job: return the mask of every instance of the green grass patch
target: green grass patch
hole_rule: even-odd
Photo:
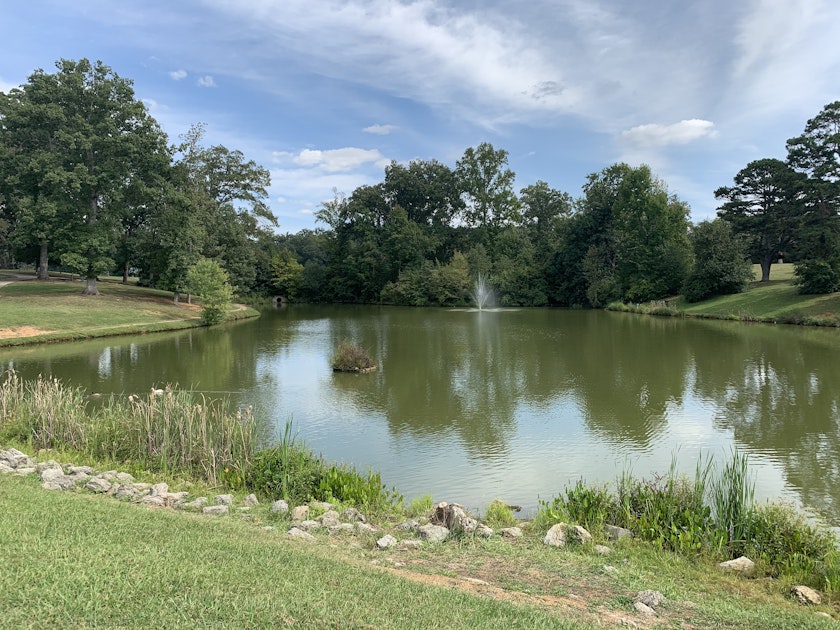
[[[0,478],[0,531],[5,532],[1,553],[6,569],[0,573],[0,605],[7,627],[120,628],[429,628],[442,624],[449,628],[586,628],[533,606],[523,606],[407,580],[348,557],[336,558],[330,551],[286,539],[281,530],[263,531],[232,518],[204,518],[166,510],[153,510],[88,495],[40,491],[34,479]]]
[[[164,331],[202,326],[201,314],[198,305],[174,304],[172,293],[158,290],[105,282],[99,283],[100,296],[82,296],[82,284],[71,281],[53,281],[47,282],[24,281],[12,283],[0,288],[0,346],[10,346],[41,342],[74,340],[117,335]],[[229,320],[259,315],[252,309],[243,308],[229,312]]]

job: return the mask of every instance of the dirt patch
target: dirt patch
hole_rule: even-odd
[[[20,327],[6,328],[0,328],[0,339],[19,338],[36,336],[56,332],[52,330],[45,330],[30,326],[18,326]]]

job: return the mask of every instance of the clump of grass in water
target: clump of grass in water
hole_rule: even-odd
[[[353,372],[372,370],[375,366],[372,358],[365,349],[347,340],[343,340],[340,344],[332,358],[331,364],[334,370],[338,371]]]

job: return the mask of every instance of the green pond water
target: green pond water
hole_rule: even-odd
[[[483,510],[496,497],[531,510],[577,480],[612,483],[625,468],[642,477],[667,472],[674,455],[680,470],[692,475],[699,454],[713,454],[721,463],[733,447],[749,454],[758,497],[791,500],[819,511],[831,525],[840,525],[840,330],[645,317],[618,313],[540,309],[459,310],[337,306],[296,306],[264,312],[261,318],[217,328],[0,351],[0,365],[30,379],[42,373],[102,394],[126,395],[172,384],[216,396],[227,395],[237,404],[253,405],[276,437],[290,417],[301,440],[328,459],[382,472],[382,479],[410,498],[424,494]],[[367,347],[379,366],[376,372],[362,375],[333,373],[328,362],[335,348],[345,338]]]

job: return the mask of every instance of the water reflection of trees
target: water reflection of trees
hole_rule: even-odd
[[[728,330],[710,323],[708,328],[718,333],[709,337],[709,342],[695,348],[697,379],[695,385],[700,394],[715,401],[719,410],[715,425],[733,432],[737,443],[751,452],[766,454],[782,465],[788,483],[798,491],[804,503],[818,509],[835,522],[840,521],[840,391],[835,387],[840,380],[840,364],[837,360],[839,340],[835,331],[814,331],[763,326],[730,326]]]

